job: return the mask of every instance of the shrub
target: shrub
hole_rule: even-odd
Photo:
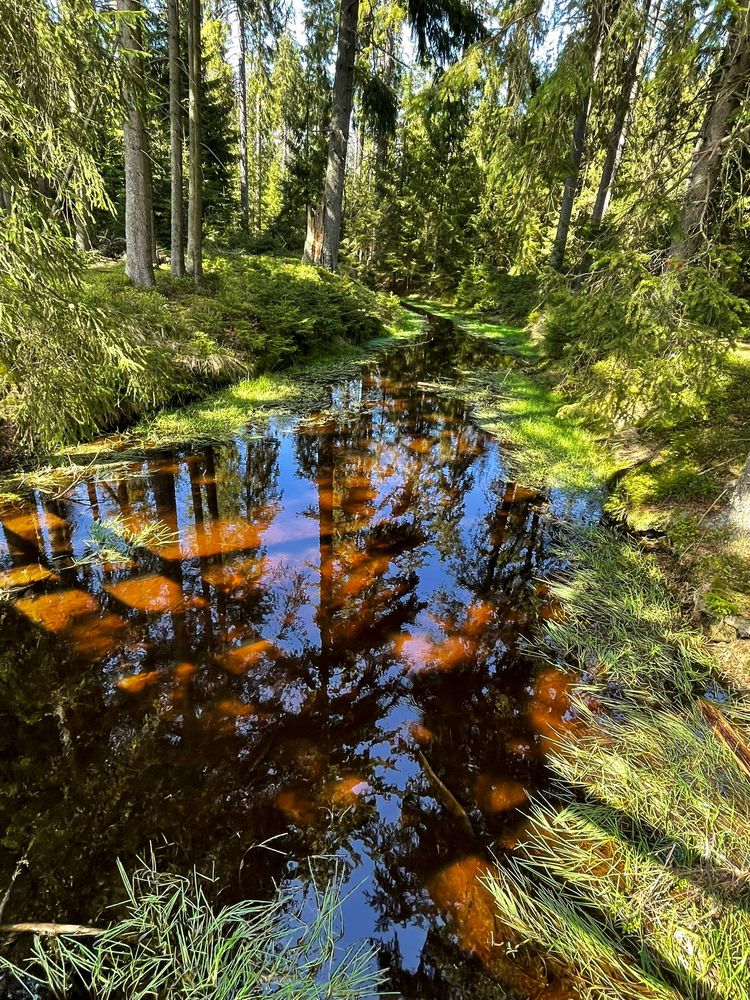
[[[289,259],[218,255],[206,259],[206,288],[198,291],[190,280],[159,274],[155,290],[133,289],[121,268],[61,274],[58,286],[48,285],[46,295],[15,297],[12,330],[0,342],[0,415],[14,430],[16,446],[46,450],[82,440],[166,404],[197,397],[248,372],[275,369],[297,355],[345,341],[357,343],[383,334],[383,321],[393,316],[395,299],[375,294],[353,281]]]
[[[537,276],[528,274],[512,275],[484,263],[470,265],[464,272],[456,294],[456,301],[459,306],[476,308],[484,312],[490,312],[505,324],[525,326],[539,301],[539,288]]]
[[[646,255],[616,253],[600,256],[587,282],[575,288],[563,283],[554,289],[541,323],[548,355],[559,362],[564,388],[578,399],[574,412],[608,426],[637,421],[644,425],[667,425],[688,417],[706,416],[708,400],[724,376],[726,357],[735,339],[742,333],[748,314],[748,305],[726,289],[726,276],[698,265],[653,274]]]

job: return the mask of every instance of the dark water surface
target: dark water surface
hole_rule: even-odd
[[[378,938],[394,989],[409,997],[506,996],[500,982],[526,996],[555,997],[558,992],[492,943],[504,937],[477,877],[523,833],[526,797],[544,783],[544,740],[561,721],[567,704],[561,674],[526,658],[518,646],[539,619],[554,613],[539,577],[547,568],[543,506],[537,494],[510,481],[501,444],[473,425],[466,405],[441,398],[419,383],[449,373],[452,358],[470,361],[485,348],[441,326],[418,344],[391,352],[357,378],[334,387],[329,411],[307,419],[279,418],[224,445],[149,454],[114,481],[91,479],[60,498],[7,509],[0,514],[0,584],[13,589],[0,633],[1,894],[23,854],[29,857],[10,894],[3,919],[93,922],[121,894],[113,862],[119,855],[128,867],[153,842],[171,864],[213,866],[229,899],[266,892],[310,854],[339,854],[349,866],[352,894],[344,906],[347,939]],[[96,525],[118,515],[133,527],[164,521],[179,538],[139,551],[130,565],[85,561]],[[253,846],[275,836],[274,851]]]

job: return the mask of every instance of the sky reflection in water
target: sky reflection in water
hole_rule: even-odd
[[[466,407],[418,387],[420,378],[445,371],[446,358],[480,349],[443,336],[398,352],[333,391],[331,411],[303,421],[284,419],[221,446],[150,455],[119,480],[91,479],[64,497],[4,511],[0,536],[0,581],[17,589],[2,628],[4,838],[1,859],[4,884],[33,835],[29,868],[15,888],[4,917],[90,921],[115,898],[114,857],[129,862],[153,840],[176,864],[214,865],[228,897],[263,892],[308,854],[341,853],[351,866],[346,937],[374,936],[385,942],[384,958],[394,969],[392,986],[411,996],[469,996],[472,978],[491,972],[528,994],[524,970],[491,943],[502,935],[477,876],[487,866],[490,845],[509,849],[524,829],[519,808],[543,781],[544,740],[561,726],[567,703],[561,674],[525,659],[517,645],[539,616],[555,612],[537,578],[545,568],[545,535],[535,494],[508,481],[501,445],[470,422]],[[135,528],[160,519],[178,539],[140,551],[132,564],[82,564],[94,523],[119,515]],[[279,834],[278,854],[252,845]]]

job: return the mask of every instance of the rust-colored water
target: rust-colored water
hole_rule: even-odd
[[[478,349],[447,334],[392,355],[332,392],[332,409],[311,420],[280,420],[223,445],[147,455],[119,480],[91,479],[57,501],[43,499],[1,512],[0,581],[12,589],[0,640],[0,752],[4,793],[0,808],[0,886],[6,886],[20,856],[29,857],[9,896],[4,918],[93,922],[118,894],[115,857],[128,865],[153,842],[170,864],[214,868],[229,898],[269,891],[274,879],[295,874],[297,861],[313,854],[340,854],[349,866],[352,891],[344,909],[347,939],[380,939],[394,989],[410,997],[469,997],[497,982],[527,997],[558,997],[557,985],[502,949],[503,934],[478,875],[522,833],[527,796],[543,784],[546,741],[564,725],[565,691],[562,676],[523,657],[518,643],[551,608],[536,579],[545,567],[545,530],[540,498],[509,480],[501,445],[472,424],[465,406],[418,388],[419,380],[445,372],[451,358]],[[118,515],[135,527],[161,520],[179,537],[139,551],[131,565],[83,562],[93,524]],[[274,836],[273,850],[256,846]]]

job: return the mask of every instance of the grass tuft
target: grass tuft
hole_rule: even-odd
[[[341,933],[340,909],[344,878],[338,870],[327,885],[320,887],[313,876],[310,889],[304,899],[292,888],[281,887],[272,900],[249,900],[219,907],[215,903],[217,883],[194,870],[189,877],[160,872],[153,855],[129,876],[118,862],[125,892],[124,915],[90,942],[78,938],[61,936],[46,944],[36,936],[27,968],[20,968],[0,956],[0,964],[34,997],[40,985],[49,989],[54,997],[63,998],[78,990],[93,996],[143,1000],[161,996],[170,1000],[259,1000],[272,995],[283,1000],[354,1000],[377,993],[383,975],[377,971],[373,947],[364,945],[344,951],[339,948]]]

